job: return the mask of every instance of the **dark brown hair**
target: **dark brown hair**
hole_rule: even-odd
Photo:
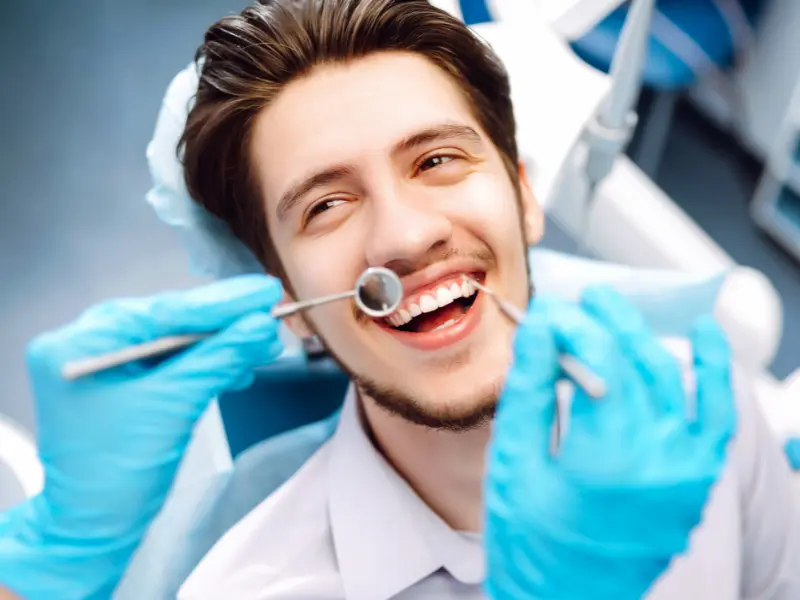
[[[518,161],[514,118],[507,72],[491,49],[456,18],[429,4],[428,0],[264,0],[245,9],[240,15],[227,17],[210,27],[196,56],[200,71],[199,87],[178,150],[184,166],[185,181],[191,197],[219,219],[249,248],[270,274],[285,276],[268,232],[265,207],[251,173],[249,149],[254,116],[271,102],[289,82],[310,72],[316,64],[354,60],[376,52],[403,51],[422,55],[447,73],[460,87],[472,107],[475,116],[501,154],[513,183],[517,185]]]

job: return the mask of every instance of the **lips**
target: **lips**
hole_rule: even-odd
[[[416,318],[436,311],[452,305],[458,299],[468,299],[475,295],[477,290],[471,283],[463,279],[460,274],[455,274],[439,281],[434,285],[410,295],[405,298],[396,312],[386,318],[387,323],[393,327],[398,328],[406,326]]]
[[[466,273],[480,281],[485,280],[485,273],[468,270],[459,272],[451,272],[430,283],[418,287],[404,298],[399,309],[388,318],[376,320],[382,329],[398,341],[418,351],[434,351],[452,346],[468,337],[477,326],[481,318],[482,294],[462,278],[462,273]]]

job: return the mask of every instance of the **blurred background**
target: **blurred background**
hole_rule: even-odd
[[[70,320],[90,304],[113,296],[141,295],[198,282],[189,272],[187,258],[172,230],[160,223],[143,198],[150,184],[145,152],[167,84],[191,59],[208,24],[247,5],[244,0],[73,0],[68,2],[5,1],[0,26],[0,278],[0,329],[3,341],[0,351],[0,411],[32,430],[34,419],[24,367],[24,347],[32,336]],[[784,301],[784,335],[771,370],[780,380],[800,366],[800,259],[791,245],[792,233],[776,234],[754,218],[753,199],[761,193],[761,205],[779,204],[789,216],[800,204],[791,193],[792,170],[781,163],[775,147],[784,141],[790,89],[800,76],[800,42],[789,42],[800,26],[796,0],[775,0],[762,3],[754,29],[759,61],[735,84],[750,94],[751,112],[746,128],[730,122],[730,114],[713,108],[713,98],[691,97],[692,86],[674,85],[666,102],[673,102],[657,160],[636,153],[648,124],[658,129],[647,117],[665,110],[663,89],[648,89],[640,99],[640,123],[628,153],[643,164],[657,185],[740,264],[756,268],[768,276]],[[575,244],[552,222],[544,244],[554,249],[571,249]],[[591,61],[591,44],[582,50]]]

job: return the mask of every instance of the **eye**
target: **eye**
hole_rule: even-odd
[[[336,198],[330,198],[321,201],[310,208],[307,212],[305,220],[306,224],[313,219],[323,213],[341,204],[346,203],[346,199]]]
[[[418,170],[422,172],[429,170],[447,163],[453,161],[456,157],[449,155],[434,155],[428,157],[418,165]]]

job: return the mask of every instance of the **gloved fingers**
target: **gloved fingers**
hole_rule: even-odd
[[[529,312],[515,333],[513,362],[508,374],[499,402],[494,427],[492,455],[500,457],[502,464],[508,466],[511,454],[524,454],[530,450],[537,452],[543,457],[547,451],[550,430],[555,416],[556,400],[555,388],[560,372],[554,334],[543,311],[535,309]]]
[[[696,430],[719,435],[722,442],[726,442],[735,430],[737,414],[732,386],[731,365],[732,360],[730,348],[723,330],[711,316],[699,318],[691,333],[696,383],[697,417]]]
[[[607,390],[605,397],[599,400],[592,399],[577,387],[572,402],[570,430],[586,427],[587,431],[594,432],[610,428],[617,429],[631,418],[630,396],[624,393],[619,354],[611,333],[577,304],[561,301],[555,301],[539,298],[538,302],[539,310],[543,311],[554,333],[558,351],[573,356],[606,382]]]
[[[678,361],[658,340],[652,333],[637,309],[623,296],[607,286],[591,286],[584,291],[581,301],[583,308],[607,327],[616,341],[618,347],[625,357],[630,360],[647,387],[649,393],[657,408],[669,414],[684,416],[686,409],[686,396],[680,367]]]
[[[159,366],[151,375],[167,381],[181,381],[187,387],[195,386],[204,394],[184,394],[188,398],[196,399],[202,412],[208,400],[243,384],[255,368],[265,365],[279,356],[284,349],[279,336],[277,321],[266,313],[253,313],[239,320],[224,330],[219,332]]]
[[[28,361],[33,370],[45,365],[57,370],[66,361],[120,349],[132,344],[140,343],[171,335],[214,332],[226,328],[249,313],[269,311],[281,298],[282,290],[278,279],[263,275],[246,275],[179,292],[170,292],[153,297],[109,301],[90,308],[74,322],[56,331],[38,337],[28,346]]]

